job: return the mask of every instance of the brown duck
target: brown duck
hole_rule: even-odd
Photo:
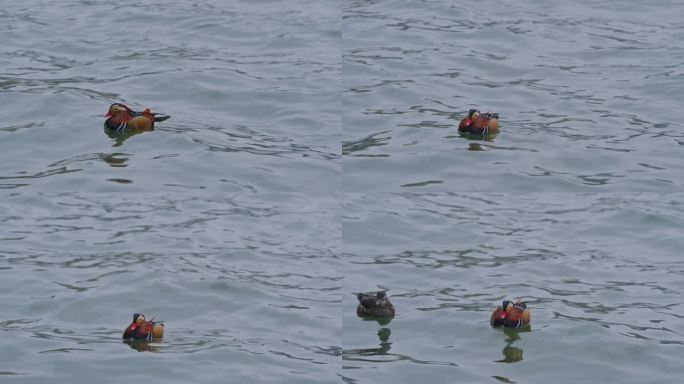
[[[502,302],[502,306],[498,306],[491,315],[490,323],[493,327],[500,326],[511,328],[520,328],[530,324],[531,318],[531,313],[529,308],[528,310],[526,303],[520,301],[514,302],[507,300]]]
[[[123,104],[119,103],[115,103],[110,106],[108,113],[104,116],[108,117],[104,124],[107,129],[120,132],[129,130],[138,131],[150,131],[154,129],[154,123],[163,121],[168,119],[170,116],[151,112],[149,108],[146,108],[143,112],[138,112]]]
[[[484,134],[498,132],[499,130],[499,114],[488,112],[484,114],[475,109],[470,109],[468,115],[461,120],[458,127],[459,132],[475,134]]]
[[[360,317],[374,317],[393,318],[395,315],[395,309],[384,291],[380,291],[371,294],[367,293],[358,293],[357,296],[359,303],[357,307],[357,315]]]
[[[125,330],[122,337],[124,339],[149,340],[163,338],[164,330],[164,324],[160,321],[154,321],[154,318],[147,322],[143,314],[134,313],[133,317],[133,321]]]

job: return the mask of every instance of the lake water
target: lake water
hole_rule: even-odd
[[[222,382],[259,383],[339,383],[341,275],[336,261],[341,244],[340,77],[340,7],[334,2],[200,1],[51,1],[3,2],[0,8],[0,137],[2,202],[0,206],[0,332],[0,382],[52,383],[129,382],[199,383]],[[173,115],[153,132],[110,139],[103,130],[104,114],[114,101]],[[133,348],[120,340],[135,311],[167,322],[164,341]]]
[[[478,383],[584,383],[607,382],[634,383],[676,383],[682,373],[680,354],[684,347],[684,311],[682,307],[684,264],[679,253],[684,245],[680,231],[684,224],[684,195],[566,194],[509,195],[503,194],[385,194],[355,194],[346,198],[343,255],[348,264],[345,270],[345,291],[385,288],[397,309],[397,317],[388,325],[357,319],[354,312],[355,298],[350,294],[343,295],[343,373],[349,383],[383,382]],[[531,330],[524,332],[491,329],[488,318],[497,302],[518,298],[526,300],[532,312]]]
[[[418,383],[594,383],[662,383],[679,381],[684,340],[684,238],[684,168],[681,97],[684,92],[684,3],[565,1],[544,5],[537,2],[361,1],[69,1],[34,1],[0,3],[0,308],[0,382],[115,383],[132,380],[171,383]],[[115,101],[172,115],[153,131],[131,136],[110,136],[101,128],[109,105]],[[524,332],[490,328],[488,315],[502,299],[525,299],[532,310],[532,328]],[[387,289],[398,315],[388,325],[356,318],[354,292]],[[502,131],[494,137],[461,137],[455,127],[469,108],[500,112]],[[166,336],[159,342],[128,344],[120,339],[134,311],[166,321]]]
[[[663,1],[655,5],[637,1],[558,1],[548,4],[532,1],[487,1],[475,3],[396,0],[392,1],[350,1],[345,9],[343,26],[344,78],[344,187],[346,191],[413,191],[580,192],[631,191],[671,192],[682,190],[684,180],[681,176],[684,114],[679,99],[684,92],[683,50],[684,25],[680,16],[684,3]],[[502,133],[485,141],[461,139],[454,128],[470,108],[500,112]]]

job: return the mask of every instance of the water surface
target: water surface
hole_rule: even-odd
[[[536,191],[679,191],[682,187],[682,111],[678,101],[684,90],[682,67],[684,60],[684,25],[678,15],[684,11],[682,2],[663,2],[653,5],[637,2],[562,1],[543,5],[535,1],[512,2],[486,1],[475,4],[444,1],[348,1],[343,16],[344,129],[343,133],[344,185],[345,191],[513,191],[525,193]],[[472,108],[500,113],[502,130],[498,136],[461,138],[456,131],[457,123]]]
[[[165,1],[112,1],[6,2],[0,11],[0,153],[0,186],[4,191],[0,208],[0,296],[1,316],[0,381],[36,383],[55,382],[187,382],[300,383],[338,382],[341,350],[339,313],[341,274],[335,263],[340,247],[340,8],[335,2]],[[103,130],[104,115],[112,102],[124,102],[137,109],[147,107],[173,116],[151,132],[127,137],[110,137]],[[166,321],[166,335],[162,342],[129,345],[121,342],[121,334],[136,311]]]
[[[532,1],[460,4],[444,1],[191,1],[47,2],[37,1],[5,3],[0,11],[0,189],[0,279],[1,381],[33,383],[150,381],[161,382],[319,383],[586,382],[658,383],[678,381],[684,334],[682,240],[682,115],[681,108],[684,24],[681,3],[562,1],[546,7]],[[103,114],[114,101],[173,115],[150,133],[112,137],[102,130]],[[487,320],[495,304],[514,298],[526,299],[533,312],[532,328],[524,332],[491,329]],[[356,318],[353,292],[387,289],[399,315],[387,325]],[[462,137],[456,133],[457,122],[470,107],[500,112],[503,132],[487,137]],[[127,345],[119,337],[135,311],[167,321],[164,341]]]
[[[345,204],[343,234],[346,292],[343,296],[343,375],[348,383],[394,382],[399,383],[505,382],[528,383],[560,382],[565,383],[609,382],[632,383],[655,383],[676,382],[682,371],[679,356],[684,347],[684,308],[682,304],[684,265],[678,252],[684,245],[681,235],[684,214],[681,194],[668,195],[582,194],[539,194],[527,197],[507,194],[456,194],[377,193],[349,195]],[[398,315],[387,325],[355,317],[356,300],[351,292],[386,288]],[[505,299],[524,299],[532,310],[531,331],[492,329],[488,319],[496,304]]]

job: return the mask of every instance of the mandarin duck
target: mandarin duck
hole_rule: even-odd
[[[151,112],[149,108],[147,108],[142,112],[136,112],[126,105],[119,103],[115,103],[110,106],[108,113],[104,116],[108,117],[104,124],[107,129],[114,131],[121,132],[129,130],[145,131],[149,131],[153,130],[155,122],[160,122],[168,119],[170,116]]]
[[[360,317],[376,317],[393,318],[395,315],[395,309],[383,290],[375,293],[359,293],[356,295],[359,302],[357,309],[357,315]]]
[[[519,301],[514,303],[508,300],[504,300],[502,306],[498,306],[494,311],[491,316],[490,322],[493,327],[500,326],[511,328],[520,328],[529,324],[531,319],[531,313],[529,308],[528,310],[526,303]]]
[[[147,322],[143,314],[134,313],[133,317],[133,321],[125,330],[122,337],[124,339],[149,340],[163,338],[164,330],[164,326],[163,322],[151,320]]]
[[[464,117],[460,122],[458,128],[459,132],[475,134],[486,134],[490,132],[499,132],[499,113],[490,113],[492,112],[482,113],[475,109],[470,109],[467,117]]]

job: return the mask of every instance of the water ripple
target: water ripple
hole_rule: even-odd
[[[391,323],[391,341],[380,338],[378,324],[355,317],[356,298],[343,295],[344,375],[352,381],[358,378],[389,377],[400,383],[417,373],[430,375],[431,371],[421,368],[422,362],[446,362],[455,364],[441,374],[457,373],[475,380],[510,371],[489,364],[551,361],[563,355],[592,373],[610,372],[612,364],[625,359],[624,354],[609,355],[615,348],[632,350],[639,362],[630,357],[638,377],[667,377],[651,367],[676,365],[675,359],[662,359],[668,348],[684,343],[681,326],[682,262],[674,256],[683,244],[677,230],[683,223],[681,194],[596,194],[420,193],[349,193],[344,204],[344,225],[345,291],[353,292],[385,288],[398,313]],[[532,328],[525,334],[516,330],[501,332],[489,326],[489,316],[496,305],[510,299],[523,299],[532,311]],[[387,362],[395,360],[395,355],[407,355],[417,361],[389,368]],[[581,381],[575,371],[554,369],[554,375]],[[591,363],[599,355],[608,357],[614,363]],[[518,382],[528,374],[502,375]],[[540,378],[551,374],[541,367]]]

